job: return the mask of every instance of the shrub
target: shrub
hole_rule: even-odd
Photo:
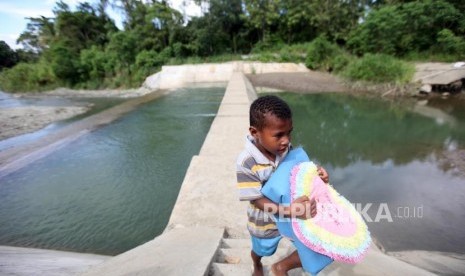
[[[160,51],[159,55],[159,59],[164,63],[168,62],[171,57],[172,57],[173,52],[171,48],[172,47],[167,47]]]
[[[145,78],[159,70],[160,68],[165,62],[160,54],[155,51],[151,51],[143,50],[136,57],[135,68],[136,66],[135,78],[138,82],[142,82]]]
[[[451,30],[447,29],[443,29],[438,33],[437,38],[437,43],[436,47],[435,52],[442,53],[446,53],[454,55],[463,55],[458,58],[462,58],[465,51],[465,40],[461,37],[455,35]]]
[[[338,73],[343,71],[348,64],[354,60],[354,57],[353,57],[349,54],[345,52],[342,52],[342,53],[335,56],[331,59],[330,63],[332,68],[334,72]]]
[[[97,82],[101,81],[106,77],[107,73],[105,69],[108,61],[108,57],[104,51],[93,45],[90,49],[85,49],[81,51],[80,56],[80,68],[79,70],[84,81],[93,81]]]
[[[257,42],[253,47],[251,51],[251,53],[255,54],[259,54],[263,52],[271,51],[276,52],[274,51],[278,51],[286,45],[281,41],[279,37],[275,36],[271,36],[266,40]]]
[[[365,54],[362,58],[351,61],[347,66],[343,72],[342,75],[351,80],[359,80],[377,83],[384,83],[393,82],[401,84],[409,82],[412,77],[415,70],[414,66],[406,62],[397,59],[391,56],[383,54]]]
[[[307,51],[307,55],[305,63],[307,67],[313,70],[333,71],[331,70],[339,71],[349,62],[350,56],[346,53],[337,45],[330,42],[324,37],[320,36],[312,41],[309,45]]]
[[[290,48],[292,47],[287,46],[282,48],[279,53],[280,57],[280,62],[292,62],[297,63],[304,62],[305,60],[302,54],[297,51],[294,51]]]
[[[5,91],[12,92],[25,92],[38,91],[53,87],[56,80],[52,72],[51,68],[47,64],[43,62],[31,64],[29,63],[22,63],[22,62],[11,68],[3,70],[0,74],[0,88]]]

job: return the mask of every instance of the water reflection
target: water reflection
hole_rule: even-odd
[[[294,142],[302,143],[322,162],[331,164],[333,166],[346,166],[357,160],[369,160],[374,163],[382,163],[390,159],[396,164],[405,164],[417,159],[423,160],[436,151],[442,151],[452,143],[460,147],[465,147],[465,122],[461,121],[454,125],[436,123],[433,119],[414,113],[405,106],[399,105],[391,105],[380,100],[368,99],[332,94],[312,95],[283,94],[292,107],[296,119],[294,123],[296,131],[294,135]]]
[[[411,105],[390,104],[380,100],[355,97],[337,94],[304,95],[285,93],[280,95],[290,104],[294,114],[294,145],[303,145],[313,159],[325,166],[331,176],[331,181],[338,191],[354,203],[373,204],[366,212],[374,220],[382,203],[387,205],[392,217],[392,222],[385,220],[369,223],[370,229],[376,238],[389,250],[402,250],[411,249],[445,251],[465,253],[465,216],[463,211],[465,207],[465,179],[438,159],[447,152],[454,152],[465,148],[465,117],[462,109],[455,107],[453,103],[448,103],[449,108],[441,111],[455,120],[455,124],[442,123],[434,118],[426,117],[414,112]],[[413,212],[422,206],[422,218],[414,217]],[[432,107],[444,107],[433,102]],[[408,210],[409,216],[403,215]]]

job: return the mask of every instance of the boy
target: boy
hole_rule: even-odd
[[[287,217],[295,217],[303,219],[307,219],[316,215],[316,205],[314,200],[310,201],[307,197],[298,198],[289,206],[277,205],[261,194],[261,189],[279,164],[284,158],[290,149],[291,133],[293,129],[292,122],[292,113],[287,103],[276,96],[263,96],[254,101],[250,108],[250,125],[249,129],[250,135],[247,136],[245,149],[239,156],[237,160],[237,177],[240,199],[251,201],[248,210],[248,229],[251,235],[252,243],[251,255],[254,267],[254,275],[263,275],[261,260],[262,256],[271,256],[276,250],[279,242],[282,237],[278,231],[273,217],[274,213]],[[276,275],[286,275],[287,271],[302,266],[300,259],[296,250],[291,255],[272,265],[272,272]],[[324,181],[328,183],[328,176],[324,168],[319,168],[319,174]],[[264,212],[265,208],[268,212]]]

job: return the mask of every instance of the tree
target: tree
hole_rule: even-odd
[[[248,39],[245,39],[247,35],[245,29],[244,14],[242,8],[242,1],[238,0],[227,1],[225,0],[211,0],[207,1],[197,1],[202,3],[209,8],[201,17],[191,19],[186,27],[187,31],[188,40],[181,41],[189,46],[186,46],[191,49],[194,54],[204,56],[226,53],[234,53],[241,52],[245,49],[250,48]]]
[[[35,17],[28,17],[29,23],[27,24],[26,31],[20,34],[19,38],[17,39],[17,43],[20,43],[26,51],[36,53],[36,54],[40,53],[47,48],[55,36],[55,32],[53,19],[42,16],[34,18]]]
[[[308,41],[320,35],[324,35],[332,41],[336,41],[343,43],[347,40],[347,36],[349,32],[357,27],[359,19],[361,18],[366,8],[366,0],[310,0],[306,1],[292,0],[245,0],[245,15],[249,28],[256,28],[261,34],[261,38],[262,42],[267,40],[272,33],[274,40],[281,40],[288,43]]]
[[[69,45],[73,42],[63,40],[53,44],[47,52],[47,59],[50,63],[53,72],[56,77],[64,82],[64,84],[70,85],[74,85],[80,81],[80,77],[77,68],[78,68],[79,56],[73,49],[73,45]]]
[[[18,61],[18,57],[16,53],[9,46],[5,41],[0,41],[0,71],[4,68],[10,68],[14,66]]]
[[[269,35],[272,29],[277,23],[280,16],[279,9],[280,0],[244,0],[245,6],[249,27],[258,29],[260,33],[260,38],[262,42],[267,41]]]
[[[224,33],[218,35],[227,37],[227,48],[234,53],[236,53],[242,48],[246,47],[246,43],[243,38],[246,34],[244,29],[245,25],[244,17],[244,13],[241,0],[210,0],[208,13],[203,16],[209,17],[209,21],[218,29],[218,33]]]
[[[137,43],[138,43],[136,35],[131,31],[126,31],[124,32],[118,32],[111,35],[109,44],[106,49],[110,53],[115,56],[118,61],[117,68],[119,70],[123,70],[127,71],[128,75],[131,76],[131,66],[135,61],[137,53]]]
[[[454,6],[447,2],[442,0],[426,0],[386,6],[371,11],[360,26],[352,33],[349,41],[349,45],[357,54],[368,53],[383,53],[401,56],[413,51],[420,52],[429,51],[433,47],[437,40],[439,34],[442,30],[447,29],[451,31],[455,35],[464,35],[464,15],[457,10]]]
[[[89,48],[94,45],[102,46],[108,43],[108,34],[117,31],[115,24],[101,8],[96,8],[88,3],[80,3],[75,12],[70,11],[66,6],[63,7],[59,2],[57,7],[54,11],[56,16],[55,20],[56,38],[57,41],[65,40],[71,42],[68,44],[74,48],[71,50],[78,52],[83,49]]]

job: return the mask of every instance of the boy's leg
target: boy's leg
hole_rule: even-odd
[[[251,251],[251,256],[253,261],[253,265],[254,269],[253,274],[255,276],[263,276],[263,267],[261,262],[261,258],[263,257],[257,255],[252,249]]]
[[[253,275],[259,276],[263,275],[263,267],[261,262],[261,258],[265,256],[270,256],[274,254],[282,237],[280,236],[272,238],[259,238],[251,235],[252,244],[252,248],[251,255],[253,262],[254,267],[254,271]]]
[[[274,275],[277,276],[282,276],[287,275],[288,271],[295,268],[302,267],[302,264],[299,256],[297,252],[297,250],[294,251],[294,252],[285,258],[278,262],[272,265],[271,269]]]

